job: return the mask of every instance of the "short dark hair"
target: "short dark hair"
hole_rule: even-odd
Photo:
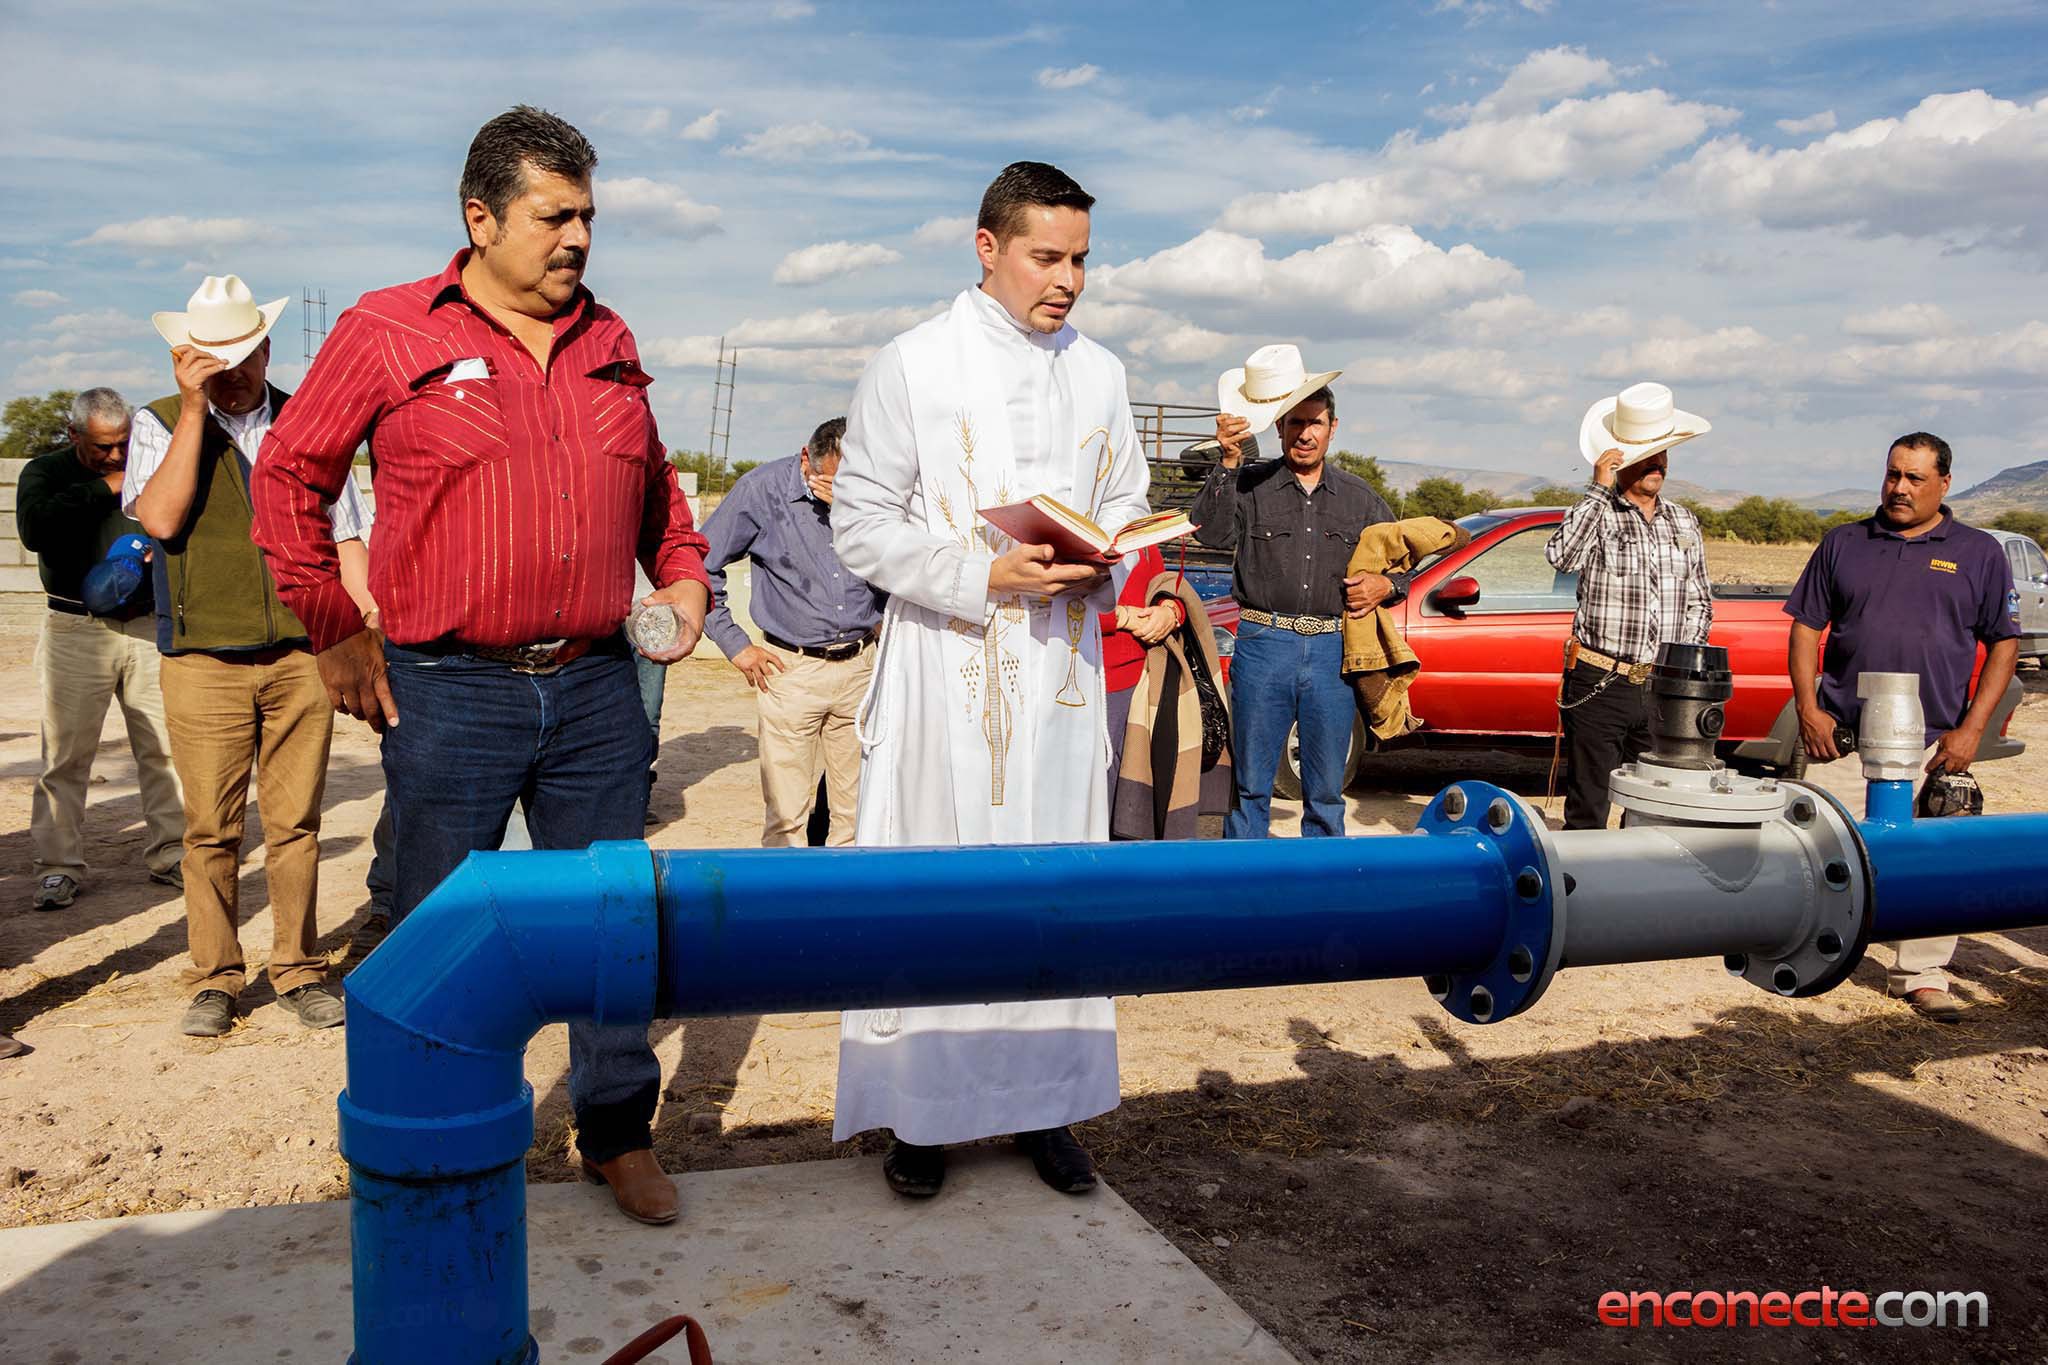
[[[847,426],[847,419],[842,416],[830,419],[820,424],[813,432],[806,446],[806,450],[813,459],[822,459],[834,451],[840,449]]]
[[[1006,167],[989,185],[982,199],[976,228],[991,232],[1000,245],[1028,228],[1028,211],[1035,207],[1066,207],[1087,213],[1096,201],[1077,182],[1051,164],[1022,160]]]
[[[502,221],[507,206],[527,189],[528,167],[576,181],[588,181],[599,159],[593,145],[575,127],[553,113],[523,103],[483,124],[471,142],[458,190],[463,207],[472,199],[481,201],[494,218]]]
[[[1289,412],[1303,404],[1314,402],[1321,402],[1327,405],[1327,415],[1333,423],[1338,417],[1337,404],[1332,387],[1325,385],[1303,397],[1290,407]],[[1282,419],[1288,414],[1283,412]]]
[[[1905,448],[1911,450],[1924,450],[1933,453],[1935,457],[1937,472],[1940,477],[1948,477],[1951,471],[1952,453],[1949,443],[1935,435],[1921,430],[1898,437],[1887,450]]]

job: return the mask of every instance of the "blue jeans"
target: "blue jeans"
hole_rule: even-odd
[[[385,732],[382,753],[393,825],[396,896],[393,929],[472,851],[498,849],[515,804],[523,804],[535,849],[581,849],[596,841],[641,838],[653,745],[631,661],[612,643],[550,675],[526,674],[466,655],[433,655],[386,643],[390,688],[403,722]],[[661,1074],[643,1025],[602,1026],[571,1022],[569,1089],[582,1155],[597,1163],[649,1146]]]
[[[1231,666],[1231,687],[1235,804],[1224,820],[1224,838],[1267,838],[1273,782],[1289,729],[1297,727],[1304,806],[1301,832],[1304,837],[1341,835],[1344,831],[1343,775],[1356,712],[1353,692],[1342,676],[1342,635],[1335,632],[1310,637],[1244,620],[1240,625]]]

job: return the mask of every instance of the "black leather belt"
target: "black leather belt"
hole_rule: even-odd
[[[872,631],[861,639],[822,647],[800,646],[784,640],[773,634],[764,631],[764,640],[776,648],[802,656],[835,662],[850,659],[873,643],[876,636]]]
[[[624,638],[616,633],[606,637],[541,642],[517,646],[497,646],[477,645],[451,639],[393,646],[398,649],[439,657],[463,656],[506,665],[516,672],[542,675],[551,674],[577,659],[593,655],[603,656],[624,653]]]
[[[87,616],[91,614],[81,604],[54,597],[46,597],[46,602],[48,609],[62,613],[80,616]]]

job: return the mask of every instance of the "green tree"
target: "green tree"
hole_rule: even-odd
[[[1817,540],[1822,532],[1822,522],[1817,514],[1786,499],[1769,499],[1753,494],[1725,514],[1724,523],[1727,531],[1738,539],[1753,543],[1789,543]]]
[[[1485,489],[1469,492],[1458,481],[1443,477],[1431,477],[1419,482],[1406,501],[1405,516],[1429,516],[1451,521],[1499,505],[1494,491]]]
[[[730,468],[731,476],[735,482],[742,476],[751,470],[759,466],[760,461],[747,460],[733,462]]]
[[[75,396],[74,390],[55,390],[41,398],[21,397],[9,401],[0,413],[0,424],[4,424],[4,435],[0,435],[0,458],[29,458],[46,453],[66,441],[70,406]]]
[[[1376,457],[1358,455],[1349,451],[1338,451],[1330,458],[1338,467],[1364,480],[1380,495],[1397,518],[1409,514],[1403,510],[1406,503],[1402,494],[1391,483]]]
[[[1840,526],[1864,520],[1870,514],[1862,512],[1845,510],[1832,513],[1821,522],[1821,530],[1823,534]],[[2044,518],[2044,522],[2048,522],[2048,518]]]
[[[2048,545],[2048,515],[2035,511],[2015,510],[2001,513],[1989,523],[1992,528],[2024,535],[2043,545]]]
[[[1528,495],[1527,506],[1570,506],[1580,501],[1584,495],[1584,488],[1555,484],[1545,484],[1534,490]]]
[[[1707,506],[1698,500],[1681,500],[1681,505],[1691,511],[1698,522],[1703,536],[1710,539],[1724,539],[1730,535],[1726,522],[1726,514]]]

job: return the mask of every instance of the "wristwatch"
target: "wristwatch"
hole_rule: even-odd
[[[1405,599],[1409,592],[1412,574],[1407,573],[1391,573],[1386,575],[1391,585],[1390,592],[1380,605],[1389,605],[1397,603]]]

